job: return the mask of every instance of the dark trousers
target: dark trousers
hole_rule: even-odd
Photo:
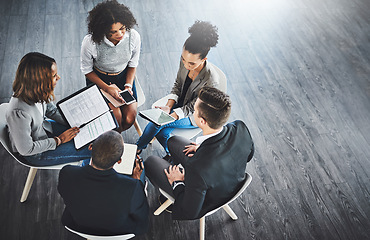
[[[163,169],[167,169],[171,164],[165,160],[159,157],[155,156],[149,156],[144,162],[145,167],[146,175],[149,179],[153,185],[160,188],[169,194],[174,197],[172,187],[169,183],[166,175]],[[175,165],[180,164],[184,167],[186,166],[186,162],[189,158],[183,153],[184,147],[192,142],[190,140],[179,136],[172,136],[168,141],[168,148],[171,155],[172,160]]]

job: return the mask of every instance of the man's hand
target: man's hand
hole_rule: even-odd
[[[141,159],[137,158],[136,160],[135,158],[135,166],[132,174],[132,178],[140,180],[140,177],[144,167],[143,162],[142,163]]]
[[[177,165],[171,165],[168,170],[167,172],[167,169],[164,169],[166,175],[171,186],[174,181],[184,181],[185,171],[184,169],[180,170],[180,167]]]
[[[191,142],[191,145],[186,145],[184,150],[182,151],[184,152],[186,156],[191,157],[192,157],[199,147],[199,146],[198,144],[197,146],[195,142]]]

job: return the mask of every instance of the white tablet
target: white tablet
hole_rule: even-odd
[[[159,126],[163,126],[164,125],[172,122],[176,120],[175,118],[170,115],[159,108],[153,108],[155,109],[151,109],[140,111],[139,114],[140,116],[150,121]]]

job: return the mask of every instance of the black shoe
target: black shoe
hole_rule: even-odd
[[[142,149],[138,150],[137,150],[136,154],[139,155],[142,153]]]
[[[172,162],[172,160],[171,155],[167,154],[167,155],[163,157],[163,159],[170,163]]]
[[[160,205],[162,205],[167,199],[164,195],[160,194],[158,198]],[[169,213],[172,213],[173,205],[172,203],[171,205],[166,208],[165,211]]]

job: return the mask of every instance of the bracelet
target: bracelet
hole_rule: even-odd
[[[128,83],[124,84],[125,88],[126,87],[132,88],[132,84]]]
[[[56,140],[56,141],[58,147],[61,143],[61,139],[60,138],[56,136],[56,137],[53,138]]]

